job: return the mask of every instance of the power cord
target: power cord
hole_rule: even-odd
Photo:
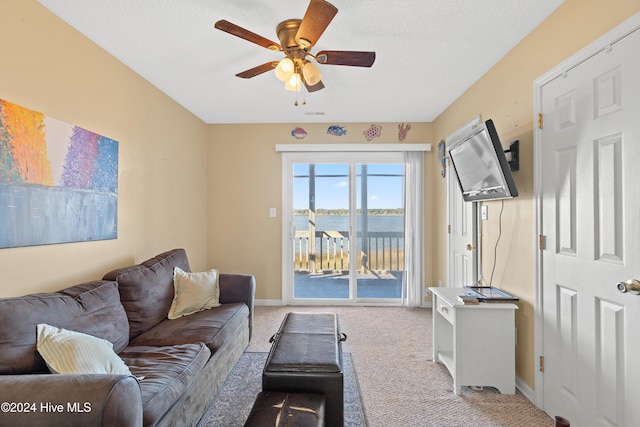
[[[499,233],[494,249],[494,260],[491,274],[490,279],[489,286],[492,286],[492,281],[494,272],[496,267],[497,255],[497,250],[498,244],[501,238],[502,232],[502,216],[504,208],[504,199],[501,199],[501,208],[499,218]]]

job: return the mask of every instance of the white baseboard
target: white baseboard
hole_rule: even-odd
[[[281,300],[269,299],[255,299],[254,301],[254,305],[257,306],[282,306],[283,304]]]
[[[284,305],[282,301],[281,300],[269,299],[255,299],[254,301],[254,305],[257,306],[282,306]],[[432,301],[425,301],[422,307],[425,308],[432,308]],[[371,304],[374,305],[376,304]],[[382,304],[385,305],[387,304]]]
[[[530,401],[535,405],[535,391],[530,387],[523,381],[518,377],[516,375],[516,388]]]

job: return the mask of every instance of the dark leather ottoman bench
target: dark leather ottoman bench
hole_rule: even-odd
[[[313,427],[324,427],[325,399],[323,395],[319,394],[277,392],[270,391],[264,392],[259,393],[244,427],[273,427],[280,426]]]
[[[338,319],[336,313],[299,313],[293,312],[286,315],[277,333],[272,338],[273,343],[263,371],[262,382],[262,391],[277,391],[293,393],[308,393],[323,394],[325,398],[325,424],[330,427],[342,427],[344,418],[344,401],[342,347],[341,343],[347,337],[339,331]]]

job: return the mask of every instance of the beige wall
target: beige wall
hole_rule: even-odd
[[[0,297],[55,290],[83,281],[97,279],[110,269],[146,259],[162,251],[176,247],[186,248],[193,268],[205,268],[206,260],[206,166],[203,154],[206,149],[206,125],[129,69],[52,14],[34,0],[1,0],[0,5],[0,98],[109,137],[119,142],[119,179],[118,240],[6,249],[0,249]]]
[[[436,140],[444,138],[478,113],[485,119],[493,119],[504,146],[516,139],[520,139],[521,169],[513,174],[521,196],[504,202],[502,236],[498,248],[493,284],[518,295],[521,299],[516,316],[518,339],[516,353],[517,375],[533,388],[535,380],[534,329],[534,253],[535,249],[533,188],[533,82],[540,76],[640,10],[640,2],[636,0],[567,0],[555,12],[434,121]],[[494,261],[493,249],[498,237],[500,202],[492,202],[488,204],[488,220],[483,222],[482,242],[483,246],[482,260],[484,280],[488,283]],[[446,248],[446,213],[444,204],[440,203],[436,216],[436,248]],[[434,278],[446,281],[446,259],[440,256],[436,261]],[[447,192],[443,181],[435,187],[436,200],[444,200]]]
[[[398,143],[397,123],[378,123],[383,126],[382,136],[369,143],[364,140],[362,133],[371,123],[333,123],[329,124],[210,125],[208,158],[209,176],[208,199],[209,207],[208,233],[209,237],[208,264],[227,272],[247,272],[255,275],[257,283],[256,299],[277,300],[281,298],[282,275],[281,234],[282,181],[281,154],[275,152],[275,144],[293,144]],[[431,123],[411,123],[412,127],[403,143],[433,143]],[[425,237],[426,254],[425,259],[427,274],[425,281],[430,287],[434,251],[432,227],[428,227]],[[436,208],[428,196],[425,201],[425,222],[430,225]],[[333,124],[345,126],[347,134],[340,137],[327,134],[327,127]],[[425,191],[428,195],[433,189],[433,176],[439,172],[426,171],[425,176]],[[309,133],[304,139],[298,140],[291,136],[291,131],[299,126]],[[430,153],[425,153],[425,167],[434,167],[431,159],[437,150],[434,144]],[[271,206],[277,208],[277,218],[268,217]]]

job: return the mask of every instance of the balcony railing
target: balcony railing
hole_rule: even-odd
[[[346,272],[349,268],[349,259],[352,247],[352,243],[348,231],[315,231],[315,252],[309,238],[309,231],[296,231],[294,241],[294,271],[299,272],[319,273],[324,272]],[[357,249],[359,254],[356,260],[356,268],[358,272],[366,273],[368,272],[381,273],[404,270],[404,232],[367,232],[364,246],[360,244],[361,238],[361,232],[357,236],[358,242]]]

